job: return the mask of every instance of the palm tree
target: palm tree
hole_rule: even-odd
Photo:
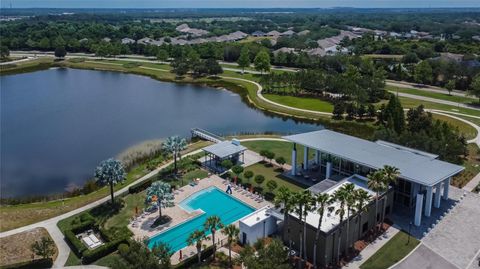
[[[331,202],[331,198],[329,194],[327,193],[320,193],[315,196],[315,208],[319,215],[320,216],[316,232],[313,251],[313,264],[315,269],[317,268],[317,246],[320,235],[321,227],[325,210],[327,207]]]
[[[213,247],[213,260],[215,260],[216,244],[215,237],[215,233],[218,228],[222,228],[223,226],[220,217],[216,216],[217,215],[212,215],[207,218],[204,224],[204,226],[205,230],[209,230],[210,231],[212,235]]]
[[[299,258],[306,260],[306,216],[311,209],[312,205],[312,194],[307,190],[302,192],[294,194],[294,200],[296,205],[295,210],[296,213],[299,217],[299,221],[303,223],[303,227],[300,233],[300,241]],[[297,263],[300,269],[302,262]]]
[[[173,207],[174,205],[174,195],[171,190],[171,185],[165,182],[159,181],[155,181],[157,182],[153,182],[151,186],[147,188],[146,193],[146,197],[145,201],[147,204],[150,203],[156,204],[158,206],[159,214],[159,219],[162,219],[162,208]]]
[[[187,145],[187,143],[185,139],[178,136],[172,136],[167,138],[163,144],[163,148],[166,152],[171,153],[174,159],[174,171],[176,174],[177,170],[177,157],[181,157],[180,156],[181,151],[186,149]]]
[[[343,228],[343,221],[346,211],[345,205],[346,205],[348,197],[348,193],[342,188],[339,188],[334,194],[335,200],[339,202],[340,204],[339,209],[338,207],[336,211],[335,209],[335,214],[339,216],[340,219],[339,224],[338,249],[337,254],[337,262],[339,262],[340,252],[341,239]]]
[[[232,267],[231,248],[232,243],[236,240],[238,236],[240,231],[239,230],[235,225],[231,224],[227,226],[222,230],[222,234],[226,235],[227,237],[228,246],[229,252],[229,266]]]
[[[110,186],[111,200],[113,206],[114,203],[114,191],[113,189],[114,185],[124,180],[126,176],[126,174],[123,166],[121,161],[111,158],[101,162],[99,166],[95,170],[95,178],[102,184],[109,184]]]
[[[348,254],[350,245],[349,239],[350,229],[350,215],[355,213],[355,211],[354,207],[356,202],[355,191],[355,186],[353,183],[350,183],[346,184],[341,187],[346,192],[347,198],[346,196],[347,217],[347,227],[346,240],[345,253]]]
[[[378,221],[377,217],[378,211],[378,202],[380,194],[385,188],[384,183],[383,177],[383,173],[380,171],[375,171],[375,172],[368,174],[367,179],[368,177],[368,188],[375,192],[376,193],[375,198],[375,225],[377,225]]]
[[[392,184],[396,184],[398,177],[400,176],[400,172],[398,168],[392,166],[386,165],[381,170],[383,174],[384,178],[385,190],[383,191],[387,192],[388,191],[388,187]],[[388,195],[385,195],[385,200],[383,204],[382,221],[381,219],[382,228],[384,223],[386,207],[388,199]]]
[[[192,245],[191,246],[195,245],[197,250],[198,263],[200,264],[201,262],[201,252],[202,244],[203,240],[208,240],[204,231],[202,230],[194,230],[189,236],[187,240],[188,245]]]
[[[369,200],[370,202],[371,197],[368,193],[368,192],[362,189],[357,189],[355,193],[356,198],[357,202],[355,206],[358,214],[358,220],[359,224],[358,231],[358,238],[362,237],[361,236],[362,213],[368,211],[368,207],[366,206]]]
[[[285,225],[284,230],[286,227],[287,231],[287,235],[285,239],[285,232],[284,235],[284,241],[286,241],[290,243],[289,220],[289,214],[292,210],[295,205],[294,202],[293,197],[294,193],[284,186],[283,186],[278,189],[277,195],[275,197],[275,201],[274,201],[276,206],[283,206],[284,220]]]

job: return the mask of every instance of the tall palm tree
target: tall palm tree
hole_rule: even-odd
[[[308,212],[312,211],[314,204],[314,199],[311,192],[307,190],[302,193],[302,197],[301,202],[303,202],[303,230],[303,241],[304,257],[304,261],[307,261],[307,223],[306,219],[308,214]]]
[[[102,161],[98,167],[96,167],[94,177],[102,184],[109,184],[110,186],[111,202],[113,206],[114,203],[114,190],[113,188],[115,184],[121,182],[125,179],[126,175],[125,169],[120,161],[112,158]]]
[[[284,241],[289,242],[290,242],[289,218],[289,214],[293,209],[295,205],[293,198],[294,194],[294,193],[287,188],[283,186],[281,187],[280,187],[278,191],[274,201],[276,206],[283,206],[284,220],[284,229],[287,229],[287,234],[285,239],[285,232],[284,235]]]
[[[362,213],[368,211],[368,207],[365,205],[368,205],[368,201],[370,201],[371,197],[368,193],[368,192],[362,189],[357,189],[355,193],[356,198],[357,202],[355,206],[358,216],[359,227],[358,228],[358,238],[362,237],[361,236]]]
[[[197,250],[198,263],[200,264],[201,262],[201,253],[202,243],[204,240],[208,240],[204,231],[202,230],[194,230],[189,236],[187,240],[188,245],[195,245]]]
[[[232,267],[231,248],[232,243],[237,239],[240,231],[239,230],[235,225],[231,224],[227,226],[222,230],[222,234],[226,235],[227,237],[228,246],[229,252],[229,265],[230,269]]]
[[[355,211],[354,207],[356,202],[355,191],[355,186],[353,183],[349,183],[342,186],[342,187],[346,194],[347,195],[346,199],[347,215],[347,227],[346,238],[345,253],[348,254],[349,252],[350,243],[349,239],[350,229],[350,216],[355,213]]]
[[[180,156],[181,151],[186,149],[187,145],[187,143],[185,139],[178,136],[171,136],[166,139],[162,146],[164,150],[172,155],[174,159],[174,171],[176,174],[177,170],[177,157],[181,157]]]
[[[218,228],[222,228],[223,226],[220,217],[216,216],[217,215],[212,215],[207,218],[204,224],[204,226],[205,230],[209,230],[210,231],[212,235],[213,247],[213,260],[215,260],[216,244],[215,237],[215,233]]]
[[[375,192],[376,193],[375,198],[375,224],[377,227],[378,221],[377,217],[378,211],[378,202],[380,194],[385,188],[385,184],[383,178],[383,173],[380,171],[374,171],[376,172],[371,173],[367,176],[368,180],[368,188]]]
[[[384,177],[385,190],[383,191],[387,192],[388,191],[388,187],[393,184],[396,184],[397,180],[400,175],[400,172],[398,168],[392,166],[386,165],[381,169]],[[382,228],[385,219],[386,207],[388,200],[388,195],[385,195],[385,200],[383,204],[382,217],[382,221],[381,219]]]
[[[313,264],[315,269],[317,268],[317,247],[320,235],[321,227],[325,210],[331,202],[331,198],[329,194],[327,193],[319,193],[314,197],[315,201],[315,206],[314,204],[315,209],[319,215],[320,216],[316,232],[313,251]]]
[[[342,188],[339,188],[334,194],[335,200],[339,202],[339,207],[335,210],[335,214],[339,216],[340,219],[339,224],[338,249],[337,250],[337,263],[339,262],[340,252],[341,240],[343,229],[343,222],[346,211],[346,205],[348,197],[348,193]]]

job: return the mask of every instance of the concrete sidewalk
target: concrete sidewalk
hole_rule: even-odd
[[[345,268],[358,269],[359,269],[361,265],[380,249],[382,247],[392,238],[397,234],[400,230],[392,226],[385,233],[380,236],[374,241],[368,245],[365,249],[361,251],[359,255],[352,260],[351,262],[344,266]]]

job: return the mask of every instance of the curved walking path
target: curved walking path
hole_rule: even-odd
[[[390,86],[398,87],[399,88],[414,89],[422,91],[437,93],[439,93],[443,94],[448,93],[447,89],[435,86],[427,85],[421,85],[404,81],[386,80],[386,84]],[[464,92],[463,92],[455,90],[450,92],[451,95],[470,98],[473,99],[477,99],[477,98],[470,96]]]
[[[442,104],[458,107],[471,109],[474,110],[480,111],[480,108],[479,108],[475,106],[463,103],[456,102],[429,97],[412,94],[405,93],[392,91],[388,91],[395,94],[401,97],[405,97],[409,98],[414,99],[425,101]]]

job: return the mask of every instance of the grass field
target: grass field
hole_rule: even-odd
[[[448,95],[448,92],[442,93],[432,92],[415,89],[400,88],[398,87],[390,86],[386,86],[386,90],[396,92],[404,93],[421,96],[426,97],[443,100],[454,102],[467,104],[476,103],[477,99],[475,98],[465,97],[452,95]]]
[[[333,104],[329,102],[316,98],[297,97],[284,95],[264,94],[264,97],[272,101],[280,104],[289,106],[297,108],[331,113],[333,110]]]
[[[245,168],[245,171],[252,171],[256,175],[262,175],[265,177],[265,181],[260,185],[264,191],[268,190],[266,183],[271,180],[275,181],[277,184],[277,188],[272,192],[275,193],[282,186],[286,187],[293,191],[299,191],[303,189],[303,187],[292,183],[288,181],[281,177],[282,170],[279,168],[271,166],[268,162],[263,163],[257,163]],[[252,177],[249,182],[254,186],[259,186]],[[241,178],[243,178],[243,183],[246,183],[247,181],[242,173]]]
[[[440,120],[445,121],[453,126],[454,126],[458,128],[460,132],[464,134],[465,138],[470,139],[471,139],[475,138],[477,134],[477,130],[475,128],[468,124],[458,120],[452,118],[447,116],[436,114],[432,114],[433,118],[436,119]]]
[[[426,107],[424,108],[442,110],[446,112],[453,112],[476,116],[480,116],[480,110],[477,110],[459,107],[448,105],[436,103],[425,101],[403,97],[399,97],[404,108],[418,107],[418,106],[422,104]]]
[[[421,242],[411,236],[410,241],[407,245],[408,239],[408,234],[402,231],[400,231],[372,256],[364,263],[359,267],[362,269],[384,269],[388,268],[399,261],[411,252],[411,251]]]
[[[291,158],[293,146],[293,143],[289,142],[277,141],[248,141],[246,142],[242,142],[242,145],[253,151],[258,152],[262,150],[268,150],[275,153],[275,158],[280,156],[284,157],[288,164],[292,163],[291,162]],[[300,145],[297,145],[297,162],[303,158],[304,152],[303,154],[304,147]],[[313,151],[310,151],[309,154],[312,159],[314,152]]]

